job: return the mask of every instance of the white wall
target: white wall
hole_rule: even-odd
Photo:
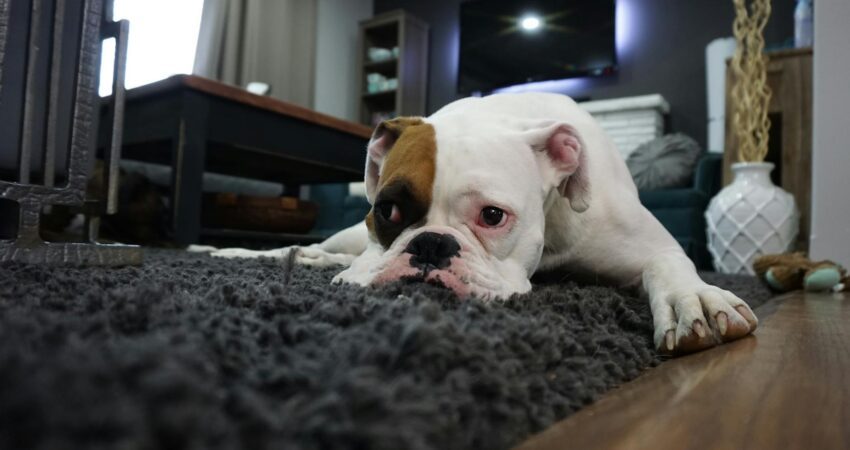
[[[373,0],[318,0],[316,56],[316,75],[314,107],[317,111],[352,121],[358,121],[358,97],[360,93],[357,74],[358,22],[371,17],[373,9]]]
[[[850,0],[822,0],[815,2],[813,97],[813,164],[812,215],[810,252],[813,259],[829,258],[850,268],[850,26]]]

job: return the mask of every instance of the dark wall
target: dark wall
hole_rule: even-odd
[[[618,0],[618,12],[627,13],[628,20],[617,20],[626,28],[617,31],[624,34],[623,47],[619,49],[619,73],[607,78],[584,79],[553,89],[574,97],[594,100],[657,93],[662,94],[671,105],[670,131],[688,133],[705,146],[707,113],[705,67],[705,46],[714,39],[731,35],[734,12],[731,0]],[[431,24],[428,93],[428,113],[460,97],[456,92],[459,37],[459,6],[462,0],[374,0],[375,14],[401,8]],[[768,46],[783,43],[793,36],[793,16],[794,0],[773,0],[773,12],[764,33]]]

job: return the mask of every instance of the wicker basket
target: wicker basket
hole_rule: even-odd
[[[315,224],[319,208],[315,202],[303,201],[293,197],[259,197],[245,196],[228,193],[204,194],[203,215],[204,226],[211,227],[281,233],[296,233],[301,234],[309,232]]]

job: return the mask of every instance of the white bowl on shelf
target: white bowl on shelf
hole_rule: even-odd
[[[389,60],[393,58],[393,52],[389,49],[377,47],[370,47],[367,52],[369,60],[372,62],[377,62]]]

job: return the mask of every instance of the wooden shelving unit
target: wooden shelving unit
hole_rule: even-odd
[[[426,91],[428,48],[428,25],[402,10],[395,10],[361,22],[359,36],[359,52],[360,122],[374,127],[381,120],[397,116],[424,115],[426,111]],[[383,87],[373,83],[370,90],[369,74],[378,74],[386,80],[395,79],[397,84]],[[370,56],[370,49],[377,48],[389,50],[391,54],[383,59],[377,60]],[[393,48],[398,48],[397,52],[393,54]]]

